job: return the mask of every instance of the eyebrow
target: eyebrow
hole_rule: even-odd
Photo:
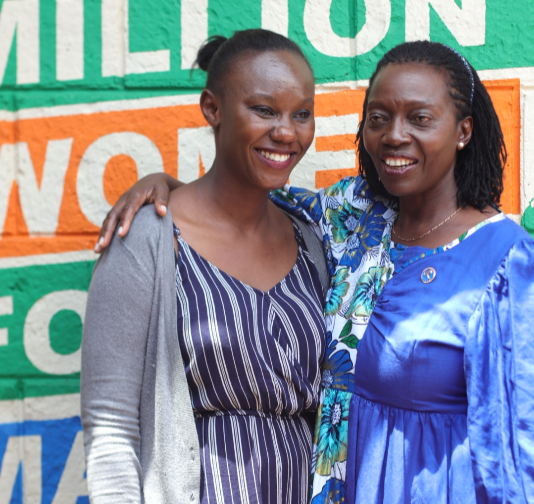
[[[276,98],[271,95],[264,93],[257,93],[250,96],[250,99],[260,99],[271,100],[276,101]],[[303,101],[312,103],[314,102],[314,98],[312,97],[308,97],[303,100]]]
[[[432,104],[428,102],[419,100],[412,100],[405,103],[409,106],[424,107],[432,107]],[[368,103],[368,107],[373,106],[383,107],[387,108],[387,105],[380,101],[376,100],[373,100]]]

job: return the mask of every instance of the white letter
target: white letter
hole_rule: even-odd
[[[83,439],[83,431],[79,431],[76,435],[73,445],[68,458],[59,483],[56,494],[51,504],[75,504],[79,496],[86,496],[88,492],[86,479],[84,478],[85,468],[85,459]]]
[[[125,28],[124,32],[125,62],[125,70],[127,74],[136,74],[152,72],[166,72],[170,70],[170,50],[163,50],[139,52],[129,53],[129,25],[128,4],[128,0],[124,0],[125,8]]]
[[[102,10],[101,14],[102,32],[102,77],[115,76],[124,77],[124,57],[125,53],[124,48],[124,23],[125,17],[124,4],[124,0],[102,0]]]
[[[16,152],[15,145],[11,144],[3,144],[0,149],[0,236],[2,234],[6,218],[10,194],[16,175]]]
[[[288,35],[289,16],[288,7],[289,0],[262,0],[261,9],[262,9],[261,18],[261,25],[263,29],[269,30],[278,33],[287,37]]]
[[[16,30],[17,62],[17,84],[23,84],[38,83],[40,74],[39,45],[39,0],[4,0],[1,6],[0,19],[0,84],[3,79],[14,35]]]
[[[58,81],[76,80],[84,78],[84,7],[83,0],[56,0],[56,77]]]
[[[462,0],[462,8],[458,6],[454,0],[406,0],[405,9],[406,22],[405,35],[406,41],[425,40],[430,40],[430,4],[461,46],[485,45],[485,36],[486,4],[485,0]]]
[[[27,315],[24,327],[24,347],[28,358],[36,368],[48,374],[59,375],[75,373],[81,370],[81,348],[70,354],[66,355],[55,353],[50,344],[49,325],[54,315],[60,311],[67,310],[76,312],[80,316],[83,325],[87,298],[87,292],[75,290],[65,290],[50,293],[38,300],[32,307]]]
[[[316,126],[316,133],[312,144],[303,158],[291,174],[290,179],[290,184],[296,187],[315,188],[315,172],[319,170],[339,169],[348,168],[355,168],[356,164],[356,155],[354,150],[328,151],[321,151],[317,152],[315,144],[317,138],[338,135],[356,135],[358,130],[359,118],[359,114],[349,114],[349,115],[318,117],[315,118]]]
[[[20,464],[22,461],[23,497],[23,504],[41,503],[42,478],[41,457],[41,437],[37,435],[34,436],[13,436],[9,438],[0,469],[0,504],[10,504],[14,485]]]
[[[181,0],[181,69],[191,69],[196,58],[198,49],[201,45],[208,37],[208,0]]]
[[[10,296],[0,297],[0,316],[7,315],[13,315],[13,298]],[[0,346],[8,345],[8,328],[0,328]]]
[[[27,143],[16,143],[18,158],[17,182],[19,186],[20,201],[24,217],[29,231],[31,235],[46,234],[53,234],[57,228],[59,212],[63,194],[65,176],[69,163],[73,139],[65,139],[61,140],[50,140],[47,145],[46,155],[42,175],[40,187],[38,186],[34,168],[28,148]]]
[[[200,161],[201,159],[206,172],[211,168],[215,158],[215,146],[213,134],[211,127],[200,127],[198,128],[184,128],[178,130],[178,177],[180,181],[186,183],[191,182],[199,178],[200,174]]]
[[[104,194],[103,179],[106,166],[109,160],[113,157],[121,154],[129,156],[135,161],[139,178],[151,173],[164,171],[163,162],[159,148],[147,137],[138,133],[128,132],[108,134],[100,138],[88,147],[80,162],[77,177],[77,190],[78,200],[82,211],[88,220],[99,227],[111,207]]]
[[[370,51],[383,40],[389,28],[391,16],[391,5],[390,0],[365,0],[366,12],[365,24],[354,38],[339,36],[333,31],[330,20],[330,12],[332,0],[306,0],[304,11],[304,28],[307,36],[312,45],[320,52],[326,55],[336,57],[353,57]]]

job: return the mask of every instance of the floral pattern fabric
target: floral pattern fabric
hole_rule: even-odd
[[[322,238],[328,266],[331,276],[331,284],[326,296],[325,314],[327,334],[327,347],[323,365],[322,388],[315,430],[312,459],[311,504],[339,504],[344,502],[344,487],[347,455],[349,406],[354,390],[354,372],[359,343],[362,339],[379,295],[395,270],[395,266],[406,250],[406,246],[392,242],[391,230],[397,216],[396,203],[374,196],[369,189],[366,181],[359,177],[349,177],[328,188],[314,192],[287,186],[272,194],[273,201],[287,211],[315,225]],[[429,254],[437,254],[450,249],[489,221],[485,221],[447,245],[427,251],[404,264],[397,271]],[[491,222],[505,217],[502,213],[489,220]]]
[[[344,484],[346,468],[349,407],[354,388],[354,369],[358,347],[377,299],[385,284],[394,271],[394,261],[402,255],[402,249],[390,255],[391,239],[391,229],[397,214],[393,203],[374,197],[368,188],[366,181],[359,178],[349,177],[326,189],[322,189],[317,193],[287,186],[273,194],[273,201],[288,211],[316,225],[318,233],[322,236],[328,266],[331,276],[331,284],[326,296],[325,314],[327,331],[327,346],[323,368],[321,400],[316,421],[312,459],[311,504],[338,504],[344,502]]]

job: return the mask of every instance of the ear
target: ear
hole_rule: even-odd
[[[218,96],[208,89],[204,89],[201,94],[200,101],[200,105],[203,115],[206,120],[214,130],[217,129],[220,123],[220,115],[221,111],[220,106],[221,105],[219,96]]]
[[[471,115],[458,123],[458,149],[461,150],[467,145],[470,140],[472,135],[473,125],[473,119]]]

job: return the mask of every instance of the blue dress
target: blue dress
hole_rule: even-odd
[[[534,243],[517,225],[497,215],[456,245],[439,253],[418,247],[391,246],[399,252],[394,273],[380,293],[359,348],[355,369],[354,394],[351,398],[345,500],[349,503],[439,503],[534,502]]]
[[[374,195],[362,177],[347,177],[330,187],[314,192],[287,186],[271,195],[276,204],[313,224],[321,234],[332,279],[326,298],[327,347],[323,367],[322,387],[313,445],[312,474],[312,504],[395,502],[475,502],[475,493],[479,502],[534,502],[534,386],[534,285],[534,246],[527,234],[501,214],[479,224],[448,245],[431,250],[393,244],[390,233],[397,216],[396,203]],[[431,271],[420,277],[428,265],[436,270],[435,280]]]
[[[299,229],[295,227],[295,234],[299,247],[297,261],[287,276],[267,292],[249,286],[222,271],[195,252],[182,238],[175,227],[179,248],[176,272],[176,288],[178,304],[178,337],[189,387],[199,441],[201,464],[201,503],[266,504],[306,504],[308,500],[313,423],[319,400],[320,367],[325,351],[325,327],[323,313],[323,295],[318,273],[306,249]]]

